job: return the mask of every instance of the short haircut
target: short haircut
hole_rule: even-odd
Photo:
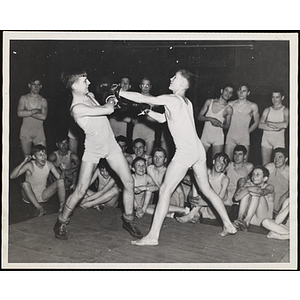
[[[146,144],[145,140],[141,138],[138,138],[133,141],[133,146],[138,143],[142,143],[145,147],[146,145]]]
[[[213,158],[213,160],[215,160],[219,158],[223,158],[223,160],[226,165],[226,168],[230,162],[230,159],[228,155],[224,152],[219,152],[221,153],[216,153]]]
[[[272,94],[275,93],[280,93],[281,96],[285,96],[285,93],[283,89],[281,88],[273,88],[272,93]]]
[[[146,159],[145,159],[141,157],[136,157],[133,161],[131,165],[133,166],[131,167],[135,167],[135,166],[138,161],[143,161],[146,165],[147,163]]]
[[[146,80],[150,82],[151,85],[151,79],[148,77],[143,77],[141,80],[140,84],[144,81],[142,80]]]
[[[234,84],[229,82],[225,82],[227,83],[223,83],[220,87],[221,90],[225,90],[226,87],[231,87],[234,91]]]
[[[254,171],[255,170],[259,169],[262,170],[264,178],[265,177],[269,177],[270,175],[269,170],[263,166],[261,165],[257,165],[259,166],[255,166],[251,172],[249,176],[250,176],[250,179]]]
[[[30,78],[28,83],[30,84],[36,81],[39,81],[41,85],[42,83],[42,82],[40,78],[38,77],[32,77]]]
[[[178,72],[188,81],[188,85],[190,89],[195,83],[198,77],[194,74],[189,71],[188,71],[184,69],[180,69]]]
[[[277,147],[279,148],[275,148],[273,151],[273,155],[275,155],[275,153],[279,153],[278,152],[283,154],[285,158],[289,158],[289,154],[287,150],[285,148]]]
[[[249,92],[250,90],[250,85],[247,83],[241,83],[240,85],[239,83],[237,90],[241,89],[241,87],[245,86]]]
[[[128,141],[127,137],[123,136],[124,135],[120,135],[116,137],[116,141],[119,142],[125,142],[127,145]]]
[[[233,153],[237,151],[242,151],[244,154],[245,156],[247,154],[247,150],[245,146],[243,145],[238,145],[234,148]]]
[[[75,70],[67,72],[62,72],[60,77],[62,81],[66,88],[71,89],[71,87],[73,84],[79,77],[83,77],[87,76],[87,74],[85,70],[79,69],[80,70]]]
[[[45,146],[41,144],[36,144],[38,145],[34,145],[32,149],[32,154],[34,155],[39,152],[44,151],[46,151],[46,147]]]
[[[167,157],[167,153],[165,149],[160,147],[156,147],[153,151],[153,157],[155,153],[158,152],[163,152],[163,153],[166,159]]]
[[[57,144],[58,143],[59,143],[65,140],[67,140],[69,143],[69,138],[67,134],[58,134],[55,139]]]

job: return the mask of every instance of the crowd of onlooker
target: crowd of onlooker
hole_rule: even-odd
[[[207,170],[210,185],[223,201],[231,221],[238,230],[247,231],[250,224],[268,228],[268,238],[289,239],[289,179],[288,150],[285,145],[284,132],[289,123],[289,110],[283,105],[284,93],[280,90],[273,90],[272,95],[272,106],[265,109],[260,118],[257,104],[246,99],[250,93],[248,84],[241,84],[237,89],[237,100],[229,101],[235,92],[232,84],[225,84],[220,91],[220,96],[215,99],[207,99],[196,119],[204,124],[201,140],[206,151],[212,151],[212,162],[207,162],[212,168]],[[25,178],[21,190],[23,200],[34,205],[40,217],[46,213],[42,204],[57,192],[62,211],[67,196],[75,189],[77,183],[81,158],[78,152],[79,135],[70,126],[68,132],[57,132],[56,144],[57,150],[47,155],[43,125],[48,113],[47,100],[40,95],[42,84],[39,78],[33,78],[28,85],[30,92],[19,99],[18,116],[23,119],[20,134],[20,141],[25,160],[11,171],[10,178],[13,179],[25,174]],[[134,209],[136,217],[141,218],[146,214],[153,214],[158,200],[158,193],[170,160],[175,151],[167,126],[157,123],[146,114],[130,115],[116,109],[109,120],[116,139],[130,167],[134,183]],[[182,223],[188,222],[195,223],[200,222],[204,219],[218,219],[218,213],[195,183],[192,172],[188,172],[172,194],[167,217],[173,218]],[[93,208],[101,212],[106,206],[118,207],[122,188],[119,179],[109,166],[105,159],[101,159],[92,176],[89,188],[79,205],[84,209]],[[248,159],[250,148],[250,133],[258,128],[263,131],[261,146],[262,164],[254,166]],[[151,95],[152,84],[149,78],[142,78],[139,88],[142,95]],[[119,82],[124,91],[131,90],[130,79],[125,77]]]

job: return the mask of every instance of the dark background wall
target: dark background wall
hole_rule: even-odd
[[[198,75],[198,81],[195,86],[187,95],[194,104],[195,116],[199,112],[206,99],[219,96],[220,86],[225,82],[231,82],[237,85],[243,82],[249,83],[251,90],[249,100],[258,103],[260,115],[264,109],[271,105],[271,94],[273,87],[282,87],[286,92],[284,105],[289,106],[289,41],[157,41],[126,41],[42,40],[11,40],[10,45],[10,148],[11,157],[10,162],[14,166],[21,161],[22,154],[19,143],[19,132],[22,120],[17,117],[17,105],[21,95],[28,93],[27,84],[31,77],[40,76],[43,82],[41,93],[49,102],[49,113],[45,125],[48,148],[49,153],[55,149],[55,136],[66,118],[66,96],[59,78],[61,72],[70,66],[81,66],[87,70],[91,83],[91,90],[95,89],[95,84],[105,76],[109,76],[114,82],[118,82],[122,76],[129,76],[134,90],[138,90],[138,85],[141,78],[146,76],[151,78],[153,85],[152,94],[168,93],[169,78],[180,68],[185,68]],[[257,129],[251,135],[251,151],[249,160],[256,164],[261,163],[260,148],[261,130]],[[197,122],[197,128],[200,136],[202,129],[202,124]],[[231,100],[237,99],[235,93]],[[286,135],[288,139],[288,130]]]

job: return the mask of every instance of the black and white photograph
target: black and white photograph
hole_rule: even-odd
[[[10,269],[155,270],[296,270],[298,261],[298,34],[291,32],[200,32],[44,31],[5,31],[3,35],[2,208],[2,269]]]

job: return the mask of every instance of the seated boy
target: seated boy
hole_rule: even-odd
[[[229,179],[224,173],[230,161],[228,155],[224,153],[217,153],[214,157],[212,162],[213,166],[211,170],[208,168],[208,179],[210,184],[214,190],[219,196],[223,202],[226,197],[228,185],[229,185]],[[195,223],[199,221],[200,217],[212,219],[216,219],[216,212],[211,206],[210,202],[206,198],[200,191],[200,196],[198,193],[194,185],[193,184],[192,191],[192,195],[189,200],[191,204],[192,208],[191,212],[188,215],[176,218],[176,220],[182,223],[189,222]]]
[[[161,186],[167,169],[166,165],[165,165],[167,161],[167,153],[164,148],[159,148],[159,147],[154,149],[153,154],[153,164],[147,167],[147,174],[151,176],[153,180],[159,188]],[[185,197],[185,195],[182,187],[180,183],[171,196],[170,205],[175,206],[184,207]],[[181,208],[178,212],[182,212]],[[179,210],[175,210],[176,213]]]
[[[152,160],[151,156],[147,155],[146,152],[146,144],[145,140],[141,139],[142,138],[138,138],[133,141],[133,149],[134,153],[126,157],[127,161],[128,161],[129,165],[132,165],[133,160],[137,157],[141,157],[145,159],[146,161],[146,165],[148,166],[152,164]]]
[[[136,215],[139,219],[143,216],[150,201],[152,197],[152,193],[158,190],[158,187],[150,176],[146,172],[146,160],[141,157],[136,157],[132,163],[132,167],[134,171],[133,177],[134,181],[134,208],[136,211]]]
[[[262,221],[261,225],[270,231],[267,236],[268,238],[281,239],[289,239],[289,211],[290,207],[289,202],[289,198],[287,198],[284,202],[281,209],[277,215],[274,220],[272,219],[267,218]]]
[[[49,155],[48,160],[52,162],[56,168],[59,173],[61,173],[63,167],[65,172],[65,179],[64,177],[65,188],[67,191],[71,191],[75,189],[80,161],[76,153],[69,150],[69,138],[65,136],[57,137],[56,147],[57,145],[58,150],[53,152]],[[53,182],[53,176],[50,175],[50,182]]]
[[[92,185],[97,178],[98,182],[97,193],[90,189],[88,189],[86,194],[80,205],[81,208],[86,209],[92,207],[101,212],[105,206],[116,208],[118,204],[119,193],[119,189],[117,185],[115,180],[111,176],[112,171],[111,170],[105,159],[101,159],[98,167],[93,174],[90,185]]]
[[[273,209],[274,201],[274,186],[267,183],[269,176],[269,171],[265,167],[261,166],[256,166],[253,170],[249,176],[250,179],[242,178],[238,181],[238,187],[236,192],[234,196],[236,201],[240,201],[238,216],[237,220],[234,221],[234,226],[238,229],[245,231],[247,231],[249,224],[260,226],[263,219],[268,218],[272,218]]]
[[[12,179],[14,179],[25,173],[25,181],[21,185],[22,187],[21,192],[22,196],[22,200],[27,203],[32,203],[38,211],[38,216],[42,216],[46,213],[41,203],[48,201],[51,196],[58,192],[58,196],[60,205],[59,211],[61,211],[63,207],[65,200],[64,170],[63,168],[60,175],[51,161],[47,161],[47,155],[45,146],[39,144],[34,146],[32,150],[32,155],[25,158],[23,162],[19,165],[11,172],[10,177]],[[47,179],[51,171],[56,179],[51,185],[47,187]]]

